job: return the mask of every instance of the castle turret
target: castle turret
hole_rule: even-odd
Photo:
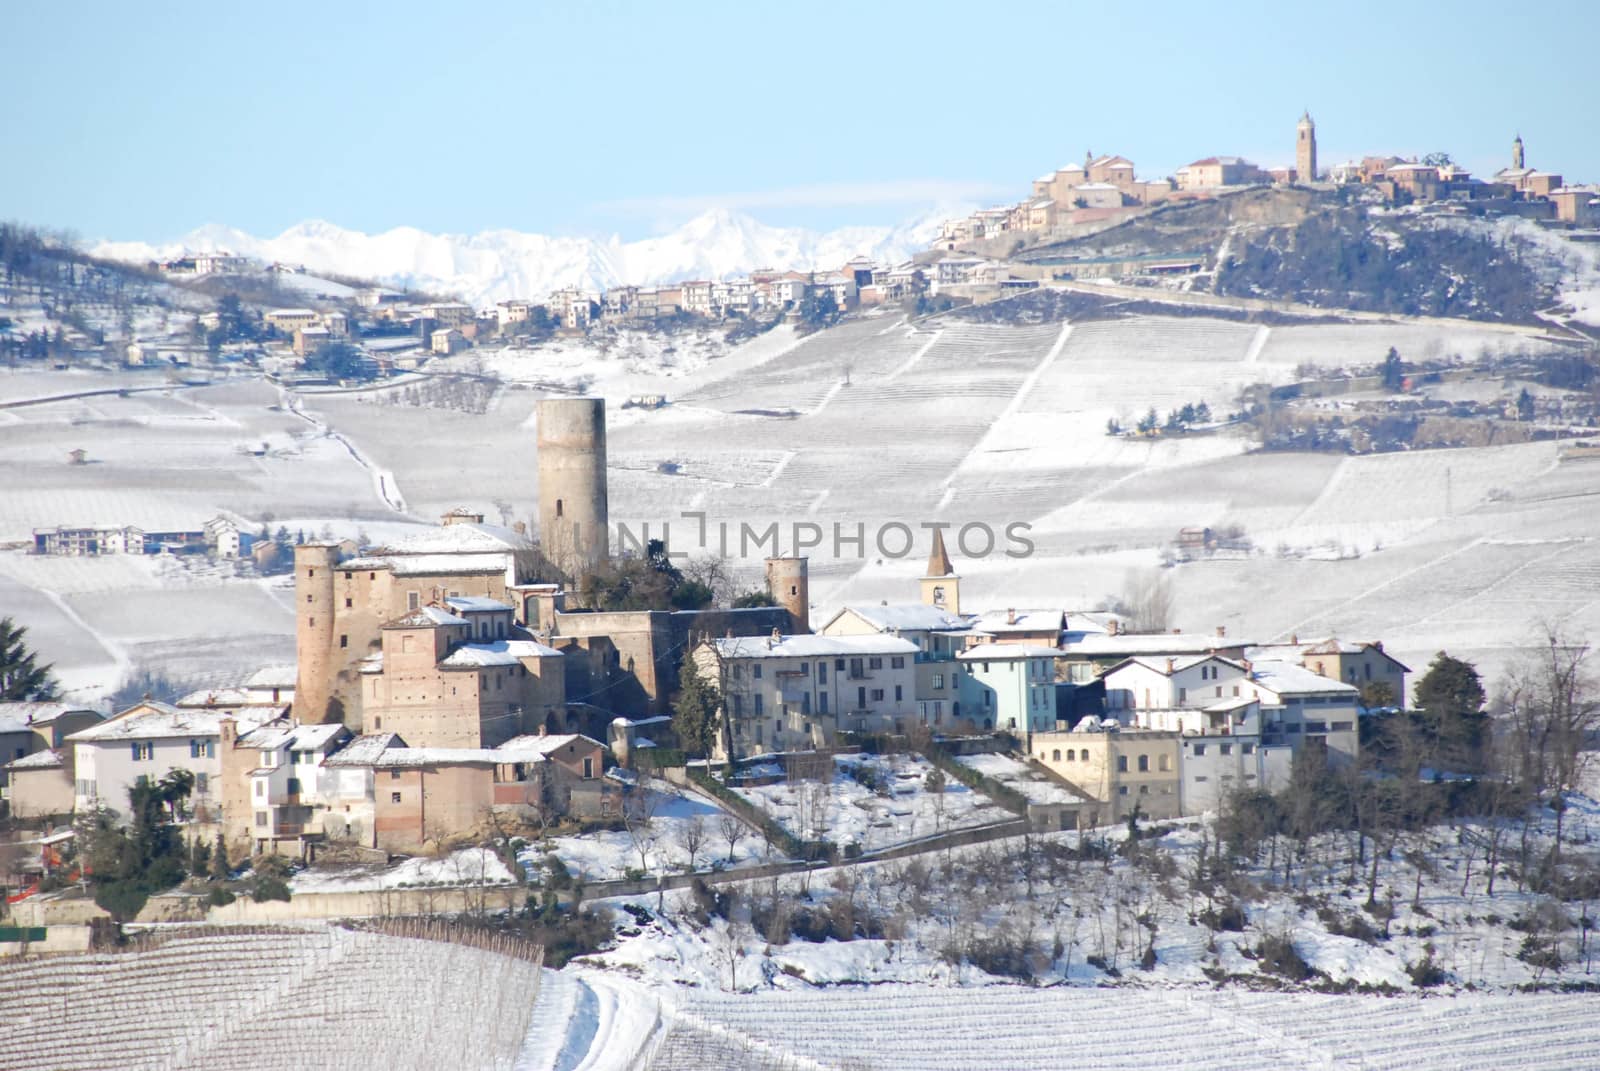
[[[789,633],[809,633],[809,598],[808,559],[804,557],[777,557],[765,559],[766,582],[770,594],[779,605],[788,611],[791,621]]]
[[[605,411],[605,400],[596,398],[542,399],[537,403],[537,436],[540,538],[545,557],[573,581],[594,570],[609,557]]]
[[[343,544],[330,541],[319,541],[299,545],[294,548],[297,673],[294,709],[297,720],[305,724],[342,720],[343,708],[332,709],[334,678],[342,664],[336,648],[335,597],[334,571],[342,555]]]
[[[1317,156],[1315,130],[1315,125],[1307,110],[1303,115],[1297,126],[1296,167],[1296,180],[1304,185],[1317,181]]]

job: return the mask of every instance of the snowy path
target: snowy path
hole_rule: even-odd
[[[403,515],[407,513],[405,502],[393,472],[379,467],[358,448],[350,439],[326,422],[304,411],[298,398],[285,388],[279,387],[280,402],[284,410],[307,422],[344,446],[354,460],[371,474],[377,497],[393,512]]]
[[[663,1035],[671,1023],[659,997],[642,986],[601,972],[547,970],[534,1016],[515,1065],[515,1071],[622,1071],[639,1065],[639,1055]]]

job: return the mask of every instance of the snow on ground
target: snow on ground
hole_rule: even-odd
[[[831,784],[804,781],[735,788],[739,794],[773,817],[786,831],[805,840],[826,840],[841,846],[854,844],[866,853],[951,830],[986,825],[1011,819],[1013,815],[984,796],[947,777],[943,792],[931,792],[925,782],[935,767],[919,755],[835,755],[835,773]]]
[[[475,847],[457,850],[438,858],[415,857],[406,859],[392,866],[370,865],[317,865],[294,874],[289,882],[292,893],[325,893],[418,888],[510,884],[514,877],[496,854],[487,848]]]
[[[578,881],[589,882],[623,878],[633,868],[655,874],[688,870],[692,842],[699,840],[694,852],[696,869],[704,869],[713,864],[729,868],[785,858],[765,845],[758,834],[710,800],[659,779],[647,781],[649,820],[631,822],[632,830],[598,831],[555,837],[523,848],[518,860],[533,874],[540,866],[545,852],[553,852]],[[733,845],[728,842],[728,831],[733,832]]]

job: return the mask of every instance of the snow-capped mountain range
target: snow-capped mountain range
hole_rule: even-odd
[[[665,235],[634,241],[554,236],[497,229],[470,235],[434,234],[407,226],[371,235],[322,221],[301,222],[273,238],[261,238],[227,226],[207,225],[167,244],[102,241],[89,250],[95,255],[139,263],[172,258],[185,252],[227,251],[269,262],[303,265],[309,270],[372,279],[391,285],[456,295],[478,306],[512,298],[537,298],[568,285],[598,290],[617,285],[649,285],[695,278],[726,279],[758,269],[815,270],[834,268],[861,254],[882,262],[901,261],[930,244],[941,220],[964,212],[963,207],[937,211],[893,227],[850,227],[826,232],[768,226],[748,216],[712,208]]]

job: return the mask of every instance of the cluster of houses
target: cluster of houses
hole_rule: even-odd
[[[206,521],[200,529],[184,530],[148,530],[139,526],[96,524],[33,529],[33,552],[42,555],[77,557],[128,554],[183,554],[208,553],[221,559],[234,559],[249,551],[253,538],[233,519],[222,514]]]
[[[1265,185],[1369,185],[1395,204],[1451,202],[1464,211],[1510,213],[1563,225],[1588,227],[1600,224],[1600,185],[1566,185],[1561,175],[1528,168],[1520,135],[1514,140],[1511,164],[1484,182],[1442,156],[1421,160],[1379,155],[1319,169],[1314,122],[1306,112],[1296,125],[1295,166],[1263,167],[1237,156],[1211,156],[1191,162],[1168,177],[1153,179],[1136,178],[1134,164],[1124,156],[1086,154],[1083,164],[1069,164],[1034,180],[1030,196],[1014,204],[984,209],[943,224],[935,248],[948,252],[982,248],[978,243],[1003,237],[1008,241],[1058,239],[1131,216],[1151,206],[1170,201],[1209,198],[1247,187]]]
[[[13,815],[28,820],[105,808],[125,814],[131,784],[181,768],[194,774],[189,820],[217,826],[234,851],[309,855],[326,843],[347,843],[403,852],[483,832],[490,820],[617,815],[634,779],[617,766],[681,762],[670,715],[678,658],[688,657],[721,698],[711,759],[736,764],[847,748],[862,734],[931,734],[939,738],[1000,741],[1082,800],[1061,822],[1105,822],[1134,811],[1158,818],[1211,810],[1234,788],[1281,786],[1296,752],[1315,747],[1336,763],[1354,759],[1368,696],[1404,696],[1406,668],[1376,644],[1328,640],[1261,647],[1222,634],[1128,633],[1113,614],[1038,609],[967,612],[961,605],[960,580],[937,533],[917,602],[841,606],[816,633],[810,629],[805,559],[772,559],[768,572],[776,606],[739,610],[602,612],[569,605],[563,586],[530,576],[533,546],[525,535],[456,510],[435,530],[380,548],[325,541],[296,547],[297,666],[261,670],[237,687],[203,690],[169,704],[146,699],[110,718],[58,704],[0,705],[6,795]]]

